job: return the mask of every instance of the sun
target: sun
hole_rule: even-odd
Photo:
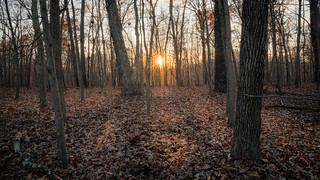
[[[161,65],[162,67],[163,61],[163,60],[161,56],[159,55],[156,61],[160,67]]]

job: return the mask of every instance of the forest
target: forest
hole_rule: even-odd
[[[124,0],[0,0],[0,179],[217,179],[320,179],[320,0]]]

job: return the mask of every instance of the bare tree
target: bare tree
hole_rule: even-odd
[[[300,45],[301,29],[301,14],[302,0],[299,0],[299,4],[298,17],[298,24],[297,31],[298,29],[297,36],[297,48],[296,53],[295,70],[295,86],[297,87],[299,86],[301,81],[300,68]]]
[[[85,87],[88,87],[88,85],[85,73],[85,60],[84,43],[84,24],[85,8],[85,0],[82,0],[81,3],[81,12],[80,29],[80,41],[81,57],[81,62],[80,60],[81,65],[81,69],[82,73],[83,83]]]
[[[43,34],[44,36],[47,55],[47,66],[49,76],[49,80],[51,88],[51,92],[53,101],[52,101],[54,109],[55,114],[56,132],[57,143],[58,155],[59,164],[63,167],[68,167],[68,158],[66,148],[64,129],[64,123],[63,108],[64,108],[61,104],[61,97],[65,97],[60,95],[59,86],[55,69],[55,62],[53,58],[52,48],[60,48],[61,50],[61,45],[55,41],[54,42],[50,39],[53,37],[58,37],[60,36],[59,16],[59,0],[51,0],[51,8],[50,6],[51,11],[50,15],[53,16],[51,23],[52,23],[51,36],[50,35],[49,25],[48,21],[47,6],[45,1],[40,1],[40,5],[41,13],[43,28]],[[58,56],[54,56],[54,58],[59,58]]]
[[[130,64],[125,46],[125,45],[122,33],[122,27],[120,22],[120,18],[118,13],[118,9],[116,4],[116,0],[106,0],[106,6],[108,14],[109,21],[110,31],[113,41],[114,48],[115,48],[118,65],[122,82],[122,94],[127,95],[132,95],[139,94],[142,92],[140,92],[138,87],[135,82]]]
[[[11,34],[12,43],[14,47],[14,56],[15,74],[15,89],[16,87],[15,94],[15,98],[17,99],[19,98],[20,90],[20,78],[19,61],[19,55],[17,42],[16,35],[14,31],[14,30],[11,19],[10,12],[8,6],[8,2],[9,1],[5,0],[6,12],[8,17],[9,27]]]
[[[32,16],[33,26],[35,34],[35,38],[37,39],[37,48],[38,52],[37,54],[39,67],[38,78],[38,86],[40,103],[40,107],[46,107],[47,105],[46,95],[45,86],[45,78],[44,73],[45,75],[45,71],[44,64],[45,66],[44,55],[43,39],[41,33],[39,21],[38,16],[38,10],[37,6],[38,2],[37,0],[32,0],[32,7],[31,5]]]
[[[227,97],[226,112],[228,119],[228,124],[230,127],[234,127],[235,119],[235,107],[236,89],[235,74],[232,62],[231,53],[232,55],[231,33],[230,20],[229,13],[229,9],[227,0],[216,0],[216,5],[215,7],[219,9],[220,16],[216,17],[220,19],[220,29],[216,28],[215,32],[216,31],[220,31],[222,41],[224,56],[226,66],[227,74]]]

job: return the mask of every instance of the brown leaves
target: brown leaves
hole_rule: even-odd
[[[0,123],[2,128],[0,134],[2,138],[0,144],[0,168],[5,170],[0,172],[0,176],[9,179],[43,178],[42,174],[25,170],[20,168],[21,158],[13,153],[12,142],[16,134],[20,132],[21,142],[21,150],[31,153],[37,163],[47,166],[64,179],[168,179],[282,179],[287,178],[314,179],[319,171],[320,126],[311,120],[315,115],[308,112],[279,109],[263,109],[262,115],[261,146],[262,164],[245,159],[236,160],[229,158],[232,136],[232,130],[227,125],[225,114],[225,94],[215,94],[209,98],[207,87],[178,88],[168,87],[153,89],[151,117],[146,116],[146,106],[141,96],[128,97],[120,96],[120,90],[108,89],[106,97],[99,89],[86,90],[86,102],[80,102],[78,89],[68,89],[66,93],[67,111],[66,136],[67,150],[70,157],[70,166],[65,170],[61,170],[57,165],[54,117],[50,102],[49,107],[42,112],[38,109],[37,91],[24,90],[20,100],[14,100],[14,91],[8,91],[8,96],[0,100]],[[271,100],[265,99],[263,105],[269,104]],[[284,103],[295,103],[288,101]]]

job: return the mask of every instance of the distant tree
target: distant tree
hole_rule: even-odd
[[[136,45],[135,61],[136,71],[136,80],[138,85],[141,86],[143,81],[143,78],[141,69],[140,54],[140,50],[139,31],[139,15],[138,11],[137,0],[134,0],[134,4],[135,20],[135,27]]]
[[[19,59],[19,55],[17,41],[16,34],[15,34],[11,19],[9,7],[8,9],[8,2],[9,1],[5,0],[5,4],[6,10],[9,26],[9,27],[11,34],[11,40],[14,47],[14,63],[15,69],[15,87],[16,89],[15,98],[18,99],[20,94],[20,76]]]
[[[270,7],[271,20],[272,34],[272,45],[273,51],[272,49],[273,55],[273,60],[275,60],[276,66],[276,77],[278,93],[279,95],[281,94],[280,73],[280,65],[279,58],[277,56],[277,51],[276,32],[275,13],[274,6],[274,2],[271,2]]]
[[[299,0],[299,4],[298,17],[298,24],[297,31],[298,29],[297,36],[297,48],[296,53],[295,70],[295,86],[297,87],[299,86],[301,82],[300,67],[300,45],[301,29],[301,14],[302,0]]]
[[[81,57],[81,62],[80,60],[82,74],[83,82],[84,86],[87,87],[88,87],[87,78],[86,80],[85,64],[85,60],[84,43],[84,24],[85,8],[85,0],[82,0],[81,3],[81,12],[80,29],[80,41]]]
[[[47,105],[46,95],[45,86],[45,67],[44,69],[45,64],[44,55],[43,38],[41,34],[40,26],[38,16],[38,10],[37,6],[38,2],[37,0],[32,0],[32,7],[31,5],[32,16],[33,26],[35,34],[35,38],[37,39],[37,48],[38,52],[37,54],[39,67],[38,78],[38,86],[40,103],[40,107],[46,107]]]
[[[79,64],[81,63],[77,57],[76,51],[77,51],[75,46],[74,39],[73,29],[71,25],[70,13],[69,12],[68,6],[64,8],[66,9],[66,10],[68,29],[69,37],[70,41],[71,51],[71,58],[72,58],[71,62],[73,69],[74,75],[76,82],[77,86],[81,87],[80,88],[80,97],[83,102],[84,99],[84,90],[83,79],[78,77],[82,77],[81,65]],[[64,0],[66,5],[68,4],[67,1],[68,0]]]
[[[243,4],[242,19],[242,29],[240,53],[240,81],[238,91],[236,110],[236,118],[234,130],[234,134],[231,151],[231,156],[236,158],[245,157],[258,161],[260,160],[260,140],[261,118],[261,97],[252,97],[247,95],[254,95],[258,96],[262,94],[263,89],[264,69],[264,62],[266,54],[266,50],[265,45],[267,37],[268,7],[268,0],[259,1],[261,0],[244,0]]]
[[[173,43],[174,49],[174,54],[176,69],[176,79],[177,85],[178,87],[184,85],[182,84],[181,69],[181,62],[179,56],[179,49],[176,28],[174,27],[176,27],[175,23],[173,19],[173,11],[172,13],[173,7],[173,2],[174,1],[170,0],[169,8],[170,14],[170,20],[172,31],[171,30]]]
[[[122,33],[122,26],[120,22],[120,18],[118,12],[117,3],[116,5],[116,0],[106,0],[106,6],[108,14],[110,30],[111,35],[113,40],[113,44],[116,52],[116,56],[118,63],[117,62],[118,66],[119,69],[122,82],[122,94],[125,95],[132,95],[138,94],[142,93],[140,92],[138,87],[134,80],[133,74],[128,57]]]

